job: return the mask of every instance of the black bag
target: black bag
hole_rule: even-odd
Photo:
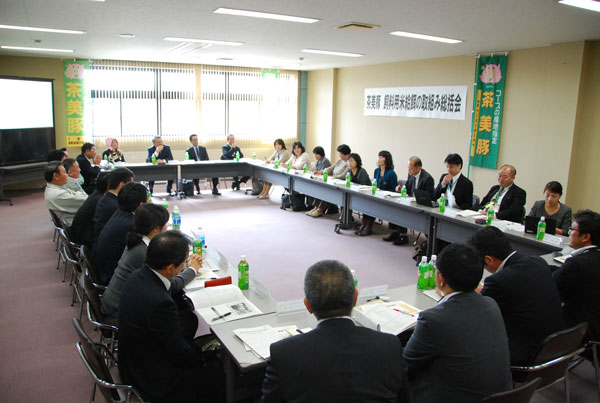
[[[264,181],[259,179],[253,178],[252,181],[252,190],[251,194],[253,195],[257,195],[261,193],[263,189],[264,183]]]
[[[291,207],[293,211],[303,211],[307,210],[307,207],[305,201],[306,197],[304,194],[296,193],[298,192],[293,192],[291,196],[290,201]]]
[[[427,256],[427,250],[428,242],[427,240],[419,244],[415,249],[416,253],[415,254],[412,258],[416,261],[416,265],[418,266],[422,259],[422,256]]]
[[[182,189],[183,193],[184,191],[185,196],[193,196],[194,194],[194,185],[192,180],[183,180]]]

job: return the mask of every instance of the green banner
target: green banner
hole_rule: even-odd
[[[80,147],[84,142],[85,133],[84,130],[84,109],[85,101],[84,78],[86,70],[89,70],[89,61],[68,61],[63,61],[64,69],[64,84],[66,104],[66,116],[67,124],[66,131],[67,147]]]
[[[475,83],[471,140],[469,157],[470,165],[492,169],[496,169],[500,138],[504,92],[505,87],[507,55],[493,55],[485,57],[481,56],[477,59]]]

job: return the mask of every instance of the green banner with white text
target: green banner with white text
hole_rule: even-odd
[[[89,70],[89,61],[79,61],[63,60],[64,70],[64,84],[66,104],[66,122],[67,120],[66,131],[67,147],[80,147],[84,142],[85,133],[84,128],[84,113],[85,99],[84,78],[86,70]]]
[[[492,169],[496,169],[500,139],[506,72],[507,55],[494,55],[490,56],[481,56],[477,58],[474,97],[471,139],[469,157],[470,165]]]

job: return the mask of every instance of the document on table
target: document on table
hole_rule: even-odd
[[[423,294],[436,301],[439,301],[442,297],[437,293],[436,289],[432,289],[430,290],[425,290],[424,289]]]
[[[189,292],[200,289],[204,288],[206,281],[217,279],[218,277],[213,271],[209,270],[206,271],[202,271],[189,283],[184,287],[184,292]]]
[[[354,308],[352,312],[352,317],[362,326],[390,334],[397,335],[416,326],[419,309],[402,301],[398,301],[386,303],[378,300]]]
[[[193,303],[197,313],[209,324],[213,324],[220,323],[257,315],[263,313],[241,293],[238,287],[231,285],[220,286],[200,289],[186,293]]]
[[[463,210],[461,211],[456,213],[457,216],[466,217],[472,217],[481,215],[478,211],[468,210]]]
[[[248,348],[256,353],[261,358],[267,360],[270,355],[270,345],[280,340],[299,334],[304,333],[311,330],[310,327],[299,331],[296,325],[292,325],[280,327],[271,327],[269,324],[252,328],[245,328],[235,329],[233,332],[244,344]]]

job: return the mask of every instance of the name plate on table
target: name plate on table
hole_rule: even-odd
[[[386,295],[388,288],[388,284],[385,285],[377,286],[360,289],[357,301],[361,301],[370,299]]]
[[[302,298],[297,300],[283,301],[277,303],[277,308],[276,312],[278,315],[292,313],[301,311],[306,309]]]
[[[553,235],[549,234],[545,234],[543,239],[542,242],[553,246],[560,247],[562,244],[562,239],[558,236]]]

